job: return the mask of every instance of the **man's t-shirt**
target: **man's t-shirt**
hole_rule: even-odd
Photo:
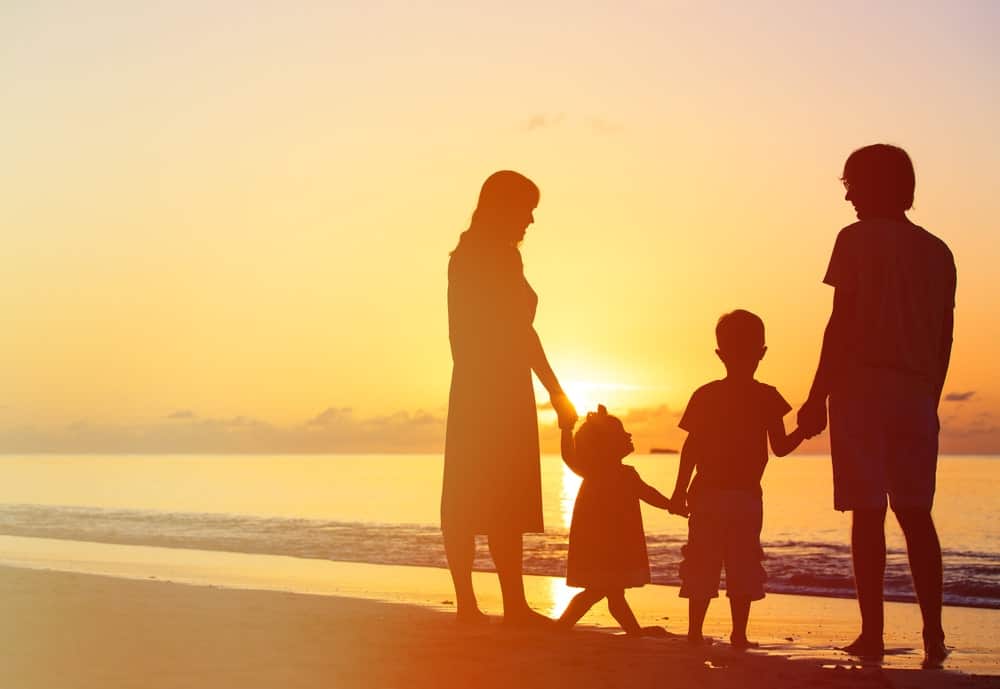
[[[708,383],[695,391],[678,425],[690,434],[699,448],[695,476],[690,489],[691,496],[707,489],[727,489],[746,490],[759,495],[761,478],[768,459],[767,426],[782,419],[792,408],[774,387],[753,380],[736,382],[724,379]]]
[[[851,372],[861,368],[890,369],[923,379],[934,388],[940,384],[942,350],[946,317],[955,306],[956,270],[952,254],[945,243],[922,228],[907,222],[877,219],[861,221],[842,229],[837,238],[824,282],[852,295],[855,306],[854,315],[848,331],[847,353]]]

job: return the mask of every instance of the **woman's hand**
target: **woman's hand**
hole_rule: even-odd
[[[560,390],[550,396],[550,401],[557,414],[558,420],[558,424],[561,429],[572,429],[578,419],[578,416],[574,406],[565,393]]]

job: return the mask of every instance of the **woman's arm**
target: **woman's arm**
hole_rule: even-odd
[[[532,326],[529,335],[529,360],[531,367],[542,384],[549,393],[551,402],[558,416],[560,428],[572,427],[578,418],[577,413],[572,403],[566,395],[548,361],[538,335]]]

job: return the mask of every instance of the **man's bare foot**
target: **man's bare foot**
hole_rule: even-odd
[[[943,641],[936,641],[938,642],[925,643],[925,655],[921,665],[923,669],[939,669],[943,667],[943,663],[950,653],[950,651],[945,645]]]
[[[875,640],[866,639],[864,636],[859,636],[855,641],[848,645],[839,649],[850,655],[857,656],[863,659],[880,660],[884,657],[884,644],[881,639]]]
[[[740,636],[730,635],[730,644],[733,649],[738,650],[745,650],[759,648],[759,643],[750,641],[744,636]]]
[[[489,617],[477,608],[470,610],[461,610],[457,612],[456,619],[460,624],[473,626],[489,624]]]

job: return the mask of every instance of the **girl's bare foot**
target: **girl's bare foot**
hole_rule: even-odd
[[[505,612],[504,617],[504,624],[508,626],[520,628],[549,629],[555,629],[555,621],[529,608],[525,608],[517,612]]]

